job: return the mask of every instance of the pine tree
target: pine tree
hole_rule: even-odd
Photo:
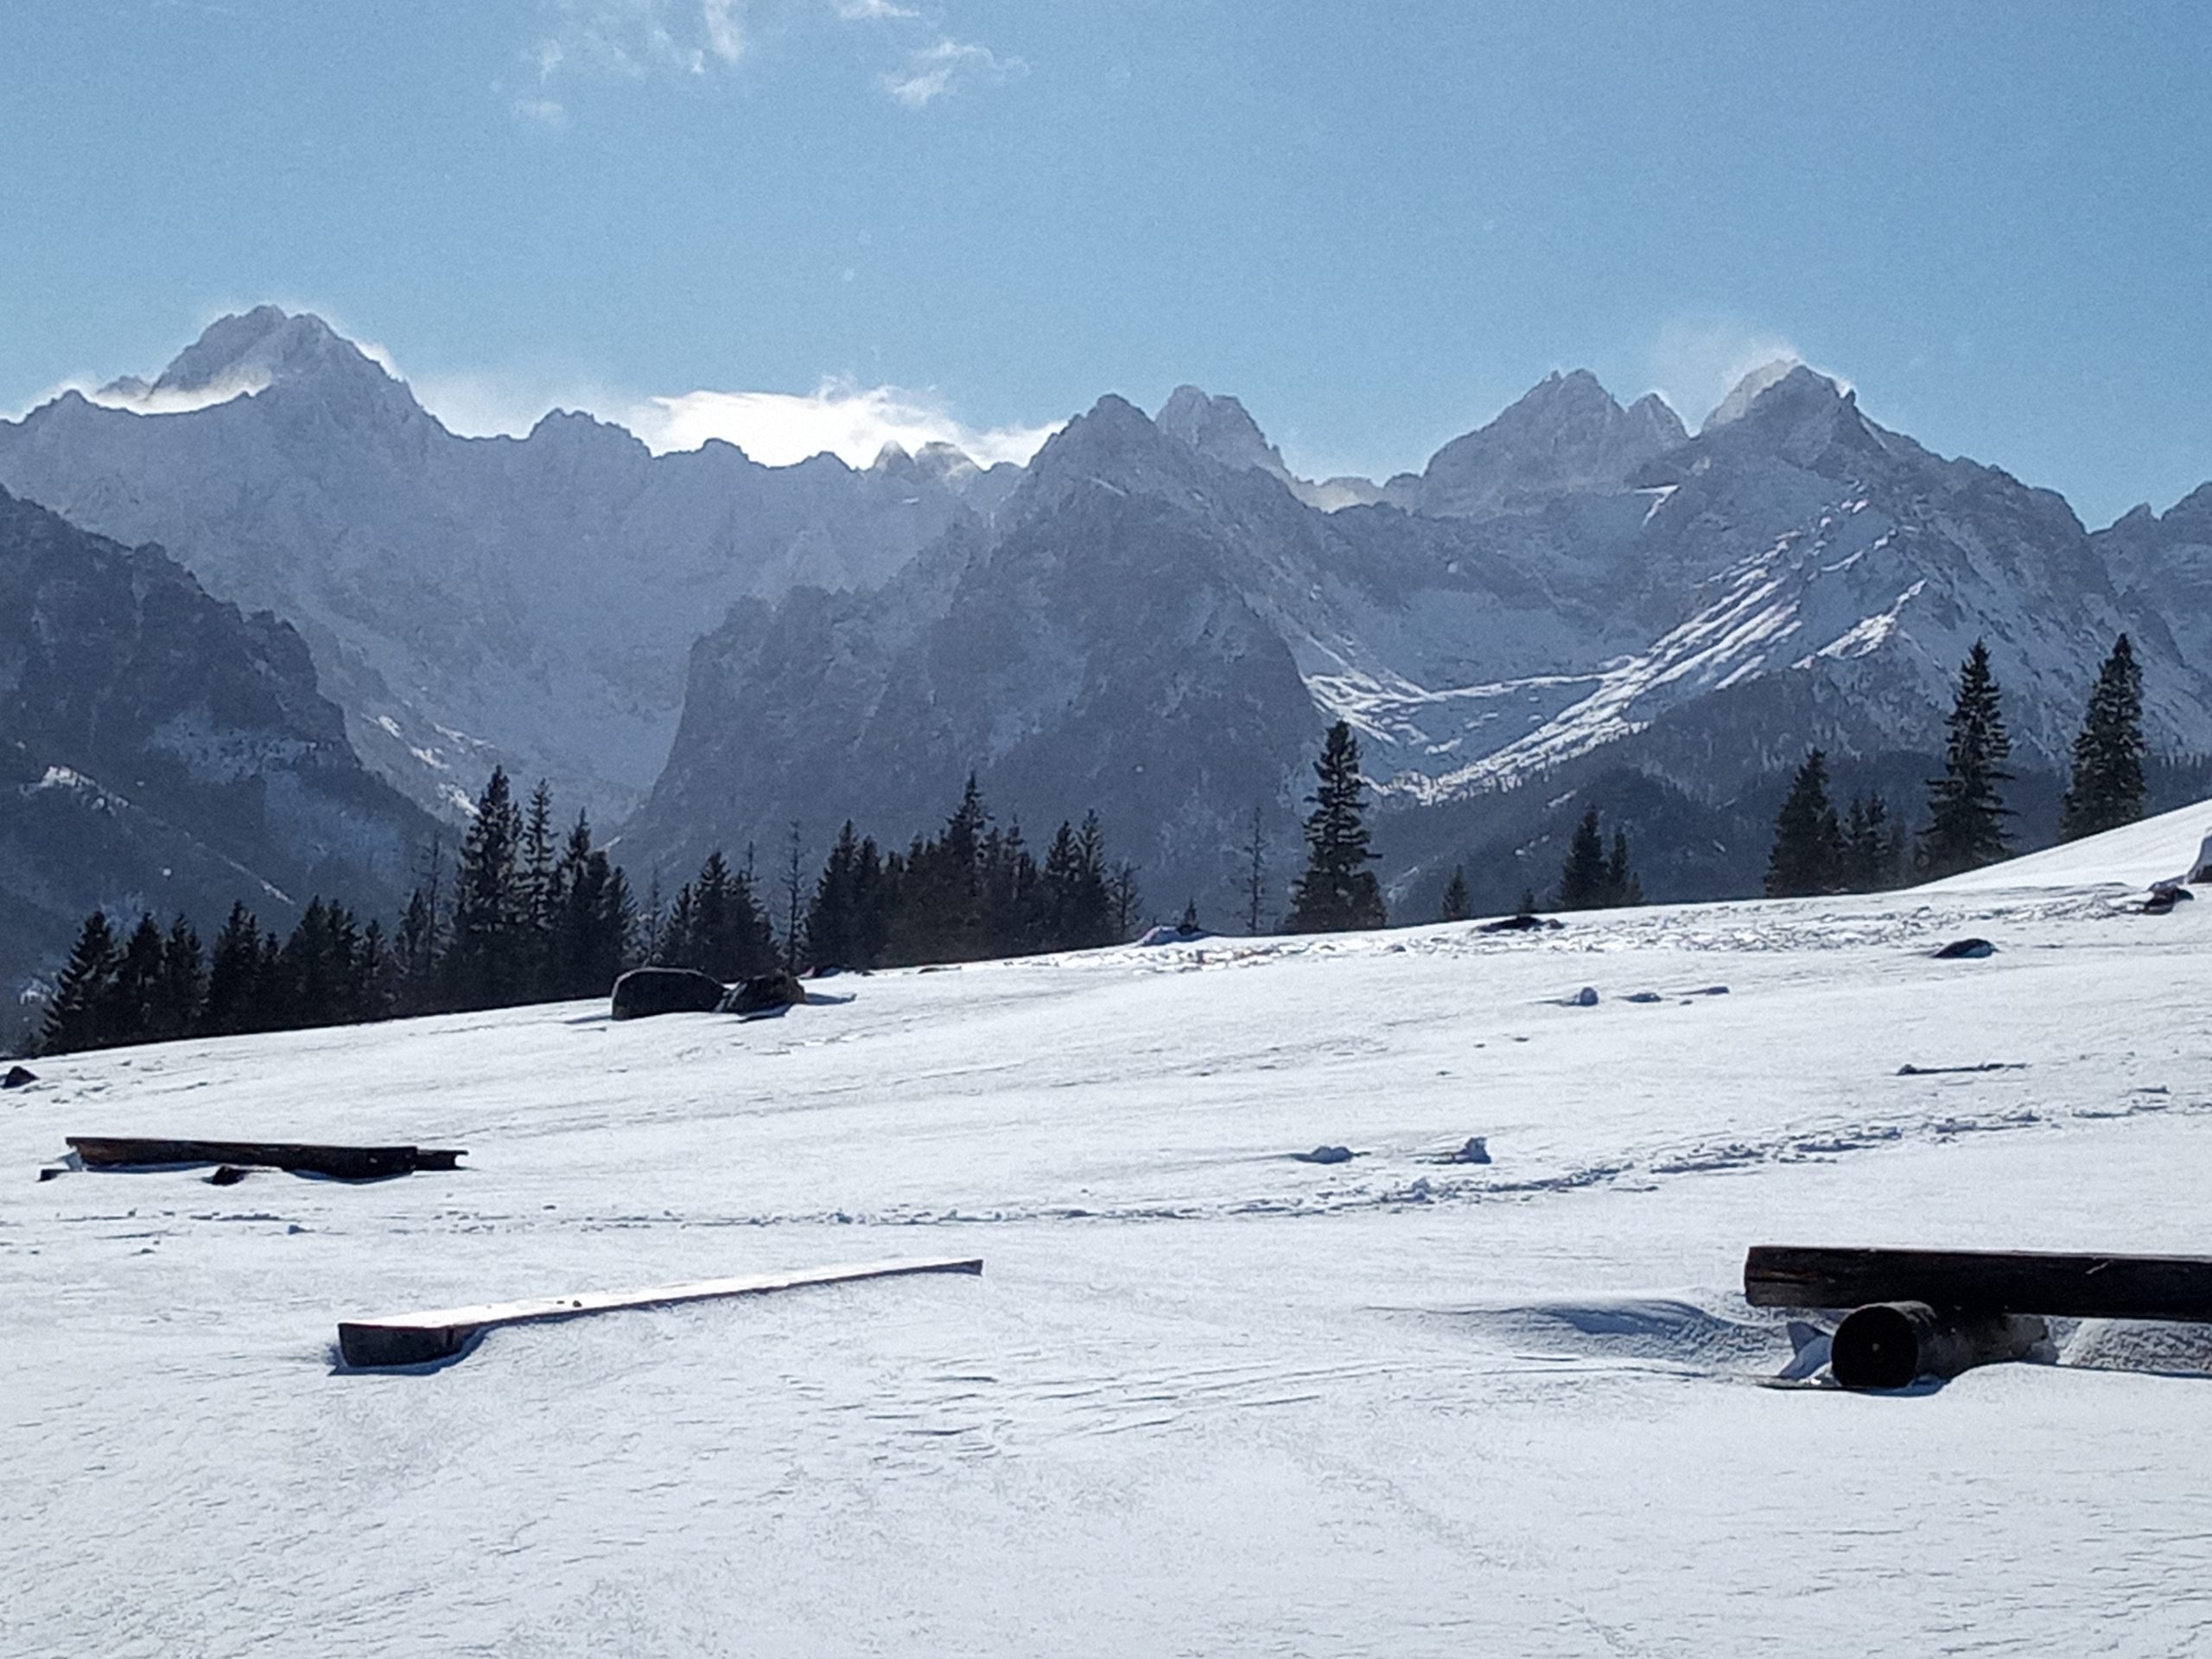
[[[1106,883],[1111,917],[1111,943],[1126,943],[1131,938],[1142,905],[1138,880],[1139,867],[1125,859],[1115,866]]]
[[[541,779],[531,794],[523,820],[517,871],[519,934],[517,943],[518,990],[535,996],[550,996],[554,926],[559,902],[558,875],[552,829],[551,800],[548,781]]]
[[[1846,844],[1843,831],[1828,792],[1825,752],[1815,747],[1802,765],[1777,817],[1764,891],[1769,898],[1812,896],[1836,892],[1845,885]]]
[[[105,913],[95,910],[86,917],[45,1015],[38,1046],[43,1053],[59,1053],[97,1047],[105,1040],[99,1020],[114,979],[119,955]]]
[[[1472,913],[1471,899],[1463,865],[1455,865],[1443,895],[1439,919],[1447,924],[1469,920]]]
[[[2002,717],[2000,691],[1991,671],[1986,644],[1977,639],[1962,667],[1956,702],[1948,720],[1945,772],[1929,785],[1930,821],[1922,838],[1922,860],[1929,874],[1941,877],[1985,866],[2010,855],[2002,822],[2008,814],[1999,787],[2012,777],[2001,768],[2010,752],[2010,740]]]
[[[1631,868],[1627,839],[1624,831],[1616,829],[1606,867],[1605,894],[1602,903],[1607,907],[1640,906],[1644,900],[1640,881]]]
[[[119,1046],[146,1042],[155,1037],[162,986],[164,936],[150,913],[143,913],[123,947],[113,979],[101,1001],[99,1021],[103,1046]]]
[[[1257,936],[1261,931],[1261,921],[1266,893],[1266,869],[1268,848],[1264,830],[1262,809],[1257,803],[1252,808],[1249,835],[1246,845],[1246,920],[1248,935]]]
[[[1609,881],[1599,810],[1593,806],[1587,809],[1570,840],[1568,852],[1563,864],[1559,886],[1558,907],[1562,910],[1580,910],[1601,907],[1607,902]]]
[[[1364,799],[1358,747],[1347,722],[1339,721],[1328,732],[1320,760],[1316,762],[1317,791],[1307,798],[1315,807],[1305,827],[1309,863],[1294,887],[1293,908],[1285,925],[1293,932],[1342,931],[1386,926],[1387,914],[1378,882],[1365,865],[1374,859],[1363,817]]]
[[[2101,669],[2074,748],[2072,779],[2062,801],[2060,840],[2071,841],[2136,822],[2144,816],[2146,791],[2145,772],[2146,748],[2142,727],[2142,677],[2127,634],[2121,634]]]
[[[804,893],[800,828],[796,820],[790,826],[785,880],[785,915],[782,965],[784,973],[795,976],[799,970],[804,947],[802,899]]]
[[[866,855],[854,823],[847,819],[817,880],[804,925],[817,964],[855,968],[874,966],[867,946],[868,918],[863,914],[873,897],[874,853],[874,842],[866,842]]]
[[[197,1027],[205,995],[206,977],[200,939],[186,917],[181,912],[175,916],[163,944],[159,985],[151,1034],[158,1039],[169,1039],[190,1034]]]
[[[213,946],[199,1029],[207,1034],[232,1034],[255,1028],[255,1010],[259,1001],[259,971],[262,952],[262,938],[257,918],[240,902],[235,902]]]
[[[679,889],[675,899],[670,904],[659,930],[658,944],[652,960],[656,966],[691,967],[698,966],[697,912],[691,883],[687,882]]]
[[[503,768],[494,767],[465,837],[454,891],[451,938],[442,959],[449,1007],[460,1010],[506,1006],[529,995],[526,936],[518,863],[522,824]]]
[[[391,1018],[396,1006],[397,978],[393,957],[380,921],[373,918],[361,931],[349,1000],[353,1010],[353,1018],[359,1021],[375,1021]]]

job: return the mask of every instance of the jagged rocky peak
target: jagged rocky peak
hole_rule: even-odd
[[[1158,428],[1139,408],[1118,395],[1109,392],[1047,440],[1033,460],[1029,471],[1037,475],[1072,471],[1101,472],[1130,461],[1154,463],[1172,457],[1173,450]]]
[[[397,385],[379,364],[312,313],[290,314],[271,304],[217,319],[152,382],[128,376],[101,388],[99,401],[128,404],[182,404],[220,400],[285,383],[314,381],[387,389]]]
[[[2158,523],[2170,532],[2187,534],[2191,539],[2212,543],[2212,481],[2199,486],[2158,517]]]
[[[1664,401],[1650,394],[1625,410],[1589,371],[1578,370],[1564,374],[1555,372],[1484,427],[1440,448],[1422,475],[1417,499],[1420,511],[1438,516],[1468,516],[1524,510],[1567,493],[1620,489],[1640,466],[1687,440],[1687,431]]]
[[[1770,454],[1795,465],[1821,469],[1821,458],[1834,453],[1861,459],[1898,448],[1923,454],[1907,440],[1891,440],[1868,422],[1858,407],[1854,393],[1837,381],[1799,362],[1783,361],[1765,365],[1745,376],[1702,425],[1694,448],[1700,453],[1724,449]]]
[[[1760,405],[1762,415],[1770,415],[1786,407],[1796,412],[1832,410],[1837,404],[1851,401],[1850,395],[1837,382],[1795,359],[1781,359],[1762,365],[1746,373],[1707,416],[1700,431],[1707,432],[1741,422]]]
[[[1290,475],[1278,448],[1271,444],[1240,401],[1230,396],[1213,396],[1186,384],[1175,389],[1154,419],[1159,430],[1224,464],[1236,468],[1255,468],[1287,480]]]

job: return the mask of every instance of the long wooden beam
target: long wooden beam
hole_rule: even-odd
[[[87,1167],[118,1167],[213,1164],[314,1173],[346,1179],[375,1179],[425,1170],[453,1170],[464,1153],[462,1149],[391,1146],[351,1146],[133,1137],[70,1136],[66,1141]]]
[[[401,1314],[340,1324],[340,1354],[346,1365],[363,1369],[422,1363],[457,1355],[480,1332],[500,1326],[569,1319],[592,1313],[754,1294],[813,1286],[931,1273],[982,1274],[980,1258],[905,1258],[833,1266],[791,1273],[750,1275],[623,1292],[599,1292]]]
[[[2212,1322],[2212,1258],[2120,1255],[2078,1255],[1758,1245],[1749,1251],[1744,1270],[1745,1294],[1753,1306],[1799,1308],[1856,1308],[1876,1303],[1918,1302],[1938,1307],[2063,1317]]]

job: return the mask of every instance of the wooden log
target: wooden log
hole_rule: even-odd
[[[401,1314],[341,1323],[339,1327],[340,1355],[347,1366],[365,1369],[420,1363],[455,1356],[480,1332],[500,1326],[569,1319],[593,1313],[755,1294],[819,1285],[933,1273],[982,1274],[980,1258],[906,1258],[828,1267],[791,1273],[752,1275],[623,1292],[593,1293]]]
[[[2044,1319],[2037,1316],[1987,1311],[1938,1310],[1921,1301],[1876,1303],[1856,1309],[1841,1322],[1832,1340],[1829,1362],[1832,1376],[1844,1388],[1859,1391],[1904,1388],[1920,1377],[1950,1378],[1978,1365],[2020,1359],[2049,1335]]]
[[[1751,1248],[1745,1265],[1745,1294],[1752,1306],[1798,1308],[1855,1308],[1882,1302],[1922,1302],[1936,1307],[2069,1317],[2212,1322],[2212,1258],[1772,1246]]]
[[[121,1167],[210,1164],[312,1173],[348,1180],[378,1179],[425,1170],[453,1170],[465,1151],[455,1148],[425,1148],[410,1146],[356,1147],[298,1143],[270,1143],[156,1138],[68,1136],[66,1141],[88,1167]]]

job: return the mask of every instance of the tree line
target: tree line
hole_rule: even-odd
[[[1879,793],[1853,800],[1840,817],[1830,797],[1826,753],[1815,747],[1799,768],[1777,818],[1764,890],[1770,898],[1880,890],[1908,879],[1935,880],[1986,866],[2012,855],[2004,794],[2011,742],[1986,641],[1976,641],[1961,667],[1958,690],[1948,717],[1943,773],[1929,783],[1926,823],[1915,838],[1892,821]],[[2101,669],[2073,748],[2069,781],[2061,802],[2060,840],[2067,842],[2139,820],[2145,811],[2147,748],[2143,731],[2141,671],[2127,635],[2120,635]]]
[[[995,826],[973,777],[944,827],[887,855],[848,821],[819,872],[808,880],[795,827],[776,894],[764,893],[750,854],[736,866],[718,849],[666,904],[656,882],[642,904],[582,815],[559,834],[547,785],[518,804],[504,769],[493,769],[448,870],[442,841],[433,840],[395,929],[315,896],[287,936],[264,930],[251,909],[238,902],[209,947],[182,914],[164,929],[149,912],[123,937],[103,910],[87,915],[45,1014],[36,1046],[45,1053],[200,1036],[309,1027],[603,995],[623,970],[647,963],[700,969],[726,981],[823,965],[864,969],[1089,948],[1127,938],[1141,903],[1134,865],[1111,860],[1097,814],[1060,824],[1039,862],[1016,825]]]

